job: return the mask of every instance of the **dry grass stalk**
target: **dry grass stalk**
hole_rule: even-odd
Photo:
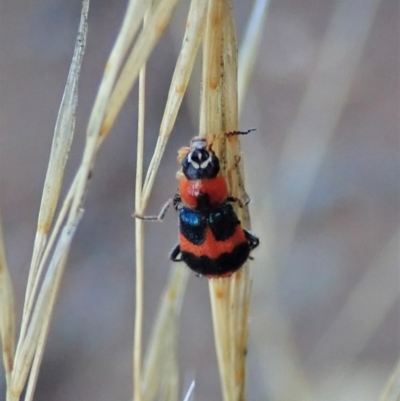
[[[107,107],[102,130],[102,135],[106,135],[113,124],[120,111],[138,76],[140,70],[149,56],[154,47],[167,27],[173,11],[179,0],[165,0],[158,3],[149,16],[146,24],[136,40],[135,45],[128,56],[113,90],[111,96],[107,101]],[[147,10],[149,1],[144,2]],[[143,19],[143,14],[141,14],[139,22]],[[105,71],[109,68],[108,64]]]
[[[143,320],[144,277],[144,221],[140,220],[136,220],[135,229],[135,259],[136,263],[135,314],[134,331],[133,354],[133,396],[134,400],[142,400],[142,387],[141,383],[142,375],[142,342]],[[145,119],[145,94],[146,72],[146,63],[140,71],[139,78],[138,120],[137,147],[137,157],[135,181],[135,209],[140,209],[141,205],[143,173],[144,141]],[[143,21],[143,30],[145,27],[151,12],[152,2],[150,2]]]
[[[41,329],[40,334],[29,377],[26,389],[25,401],[31,401],[33,398],[38,376],[41,362],[43,357],[44,349],[49,329],[50,328],[51,316],[54,306],[65,267],[67,260],[67,253],[60,262],[60,268],[57,274],[56,280],[50,294],[49,301],[45,315],[47,318],[44,323]]]
[[[237,78],[237,51],[235,27],[233,20],[231,5],[229,1],[209,3],[204,44],[203,79],[203,90],[200,134],[211,139],[214,134],[233,131],[238,129]],[[223,397],[224,401],[245,400],[245,361],[247,338],[247,324],[250,289],[250,283],[247,263],[241,270],[229,278],[222,278],[209,280],[215,339]],[[216,143],[213,147],[221,161],[223,172],[235,164],[239,155],[238,137],[233,137],[223,143]],[[243,198],[244,193],[241,166],[233,171],[230,193],[234,196]],[[248,215],[241,210],[237,210],[239,217],[247,227]]]
[[[37,290],[38,280],[41,276],[40,264],[43,253],[47,243],[48,234],[51,227],[58,202],[62,184],[64,171],[71,143],[73,139],[78,99],[78,83],[82,61],[86,45],[87,23],[89,1],[84,1],[82,7],[82,15],[75,46],[74,53],[56,123],[48,166],[39,213],[38,222],[33,251],[26,292],[24,308],[24,317],[20,336],[24,337],[28,320],[26,317],[30,315],[34,298]]]
[[[2,356],[5,373],[7,387],[11,386],[11,378],[14,362],[15,323],[14,294],[11,280],[7,264],[5,252],[1,220],[1,215],[0,217],[0,337],[2,348]]]

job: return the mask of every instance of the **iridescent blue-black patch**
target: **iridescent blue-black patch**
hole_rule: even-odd
[[[196,245],[201,245],[205,240],[205,232],[207,225],[207,221],[205,216],[199,212],[185,207],[180,210],[179,216],[180,224],[180,231],[182,235],[186,238],[192,243]]]

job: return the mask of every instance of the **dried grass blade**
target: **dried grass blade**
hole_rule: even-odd
[[[144,226],[144,221],[140,219],[136,219],[135,223],[135,247],[136,273],[134,334],[133,347],[133,396],[135,401],[142,401],[142,386],[141,382],[142,376],[142,350],[144,295],[144,247],[145,243]],[[138,117],[137,150],[136,175],[135,178],[135,210],[141,210],[142,185],[143,177],[144,141],[145,119],[145,95],[146,73],[146,63],[140,71],[139,78]],[[144,17],[143,26],[147,25],[148,19],[151,12],[152,3],[149,3],[149,7]]]
[[[234,332],[230,332],[229,315],[230,310],[229,305],[229,284],[230,278],[218,278],[209,281],[210,296],[213,319],[214,334],[217,356],[219,368],[223,399],[225,401],[235,401],[232,390],[233,388],[233,367],[230,350],[231,350],[232,336],[236,336]]]
[[[77,187],[71,208],[70,217],[73,218],[81,206],[84,198],[91,170],[93,166],[96,153],[109,131],[137,77],[140,69],[144,64],[169,21],[173,8],[178,0],[162,2],[149,20],[148,24],[138,37],[117,81],[117,75],[121,68],[130,40],[137,30],[144,15],[149,0],[141,2],[132,0],[129,4],[122,26],[121,30],[107,63],[101,84],[89,119],[86,140],[86,144],[81,165],[77,174],[78,178]],[[123,97],[119,96],[121,92],[125,93]],[[110,110],[113,116],[110,120]],[[132,74],[132,67],[135,72]]]
[[[12,284],[7,264],[4,245],[1,216],[0,217],[0,337],[2,349],[2,356],[7,386],[8,388],[11,383],[11,374],[13,369],[14,361],[15,326],[15,319],[14,296]]]
[[[237,42],[235,24],[232,13],[230,2],[224,2],[223,22],[221,23],[222,35],[222,51],[221,57],[223,69],[223,75],[221,79],[222,92],[221,90],[223,110],[222,111],[222,118],[225,132],[229,132],[237,129],[239,120],[238,111],[238,86],[237,77],[238,71]],[[232,136],[227,152],[237,154],[238,150],[238,136]],[[230,160],[234,161],[233,155]]]
[[[72,197],[75,190],[77,181],[77,177],[76,176],[68,192],[58,216],[42,256],[39,267],[39,272],[43,270],[51,253],[54,244],[57,238],[59,232],[61,228],[64,223],[66,216],[71,206],[72,201]],[[34,283],[32,292],[36,294],[40,281],[39,280],[39,275],[37,275]],[[19,336],[17,347],[17,350],[21,348],[22,344],[26,337]],[[30,318],[31,311],[30,310],[29,315],[25,313],[24,318],[28,320],[27,322],[22,321],[22,324],[28,326]],[[13,371],[13,377],[15,374]]]
[[[120,70],[128,48],[133,38],[139,27],[149,0],[139,1],[131,0],[128,5],[121,29],[106,65],[103,77],[89,119],[86,135],[86,143],[82,160],[80,167],[76,176],[77,182],[69,218],[73,220],[80,209],[84,198],[91,170],[93,167],[97,151],[110,130],[111,125],[104,123],[104,117],[107,106],[110,100],[111,93],[114,87],[117,75]]]
[[[221,87],[221,103],[222,107],[221,111],[222,129],[223,132],[229,132],[237,130],[239,125],[237,79],[238,67],[236,29],[230,3],[228,0],[224,5],[224,18],[221,27],[223,40],[222,41],[221,64],[222,68]],[[222,164],[224,169],[230,168],[236,163],[236,159],[240,153],[239,140],[239,136],[233,136],[226,140],[225,144]],[[242,177],[243,171],[243,161],[232,171],[231,176],[232,180],[228,180],[230,194],[244,200],[243,194],[239,192],[239,182],[243,183]],[[240,208],[239,212],[241,213],[248,208]],[[247,214],[247,220],[245,224],[249,223]]]
[[[40,367],[49,330],[50,325],[50,321],[55,304],[56,299],[63,274],[67,260],[67,252],[61,261],[60,269],[56,272],[56,279],[53,287],[52,287],[48,305],[45,313],[49,318],[46,320],[41,328],[37,345],[31,369],[29,373],[29,377],[25,395],[24,401],[32,401],[36,385]]]
[[[89,120],[87,132],[87,137],[98,136],[101,127],[101,142],[112,127],[112,124],[103,124],[105,111],[108,104],[111,93],[114,88],[117,76],[122,66],[128,50],[132,43],[134,37],[139,28],[144,16],[144,14],[149,5],[151,0],[130,0],[122,24],[121,29],[106,65],[103,76],[96,98]]]
[[[237,76],[237,47],[235,27],[230,1],[209,3],[206,33],[204,42],[203,89],[201,116],[201,133],[210,135],[222,132],[226,132],[238,129]],[[223,397],[224,401],[245,401],[245,359],[247,339],[247,323],[249,304],[250,284],[247,264],[241,270],[230,277],[209,280],[209,286],[212,310],[215,340]],[[221,161],[222,169],[226,174],[226,168],[235,164],[236,159],[239,154],[239,144],[237,136],[224,141],[213,141],[213,147]],[[236,169],[232,180],[231,195],[236,196],[244,192],[244,186],[240,168]],[[239,212],[240,218],[244,212]],[[246,223],[248,219],[246,214]]]
[[[76,180],[76,176],[69,190],[58,215],[52,231],[48,240],[45,248],[42,254],[38,268],[38,272],[33,283],[31,293],[37,295],[37,289],[40,283],[40,279],[42,275],[42,272],[47,262],[53,248],[53,246],[64,222],[71,205],[74,191],[75,191],[77,179]],[[24,333],[29,322],[32,310],[34,296],[32,295],[32,302],[28,303],[27,308],[29,309],[23,315],[22,321],[22,325],[25,329]],[[25,336],[19,335],[18,346],[19,348],[19,343],[23,341],[24,337]]]
[[[149,56],[154,47],[168,25],[173,11],[179,0],[164,0],[156,7],[147,24],[139,35],[131,52],[126,61],[110,98],[105,115],[102,131],[103,137],[109,131],[120,111],[138,76],[140,70]]]
[[[64,170],[74,133],[75,127],[76,111],[78,103],[78,85],[81,67],[86,45],[88,12],[90,1],[84,0],[82,4],[81,17],[72,60],[56,123],[47,171],[44,186],[40,208],[33,252],[26,291],[24,309],[20,337],[24,337],[32,306],[33,300],[35,296],[34,283],[41,274],[39,266],[42,255],[47,242],[48,233],[52,224],[55,211],[58,201],[63,180]]]
[[[187,21],[185,34],[182,43],[182,47],[176,65],[173,77],[171,83],[165,108],[162,119],[159,136],[153,156],[149,166],[144,185],[142,207],[147,205],[158,168],[168,139],[172,130],[174,124],[188,84],[202,36],[204,30],[207,2],[203,0],[192,0]]]
[[[177,357],[177,319],[173,318],[168,325],[169,327],[163,340],[165,350],[161,374],[161,383],[159,395],[158,399],[165,401],[178,401],[179,387],[179,371]]]
[[[203,45],[203,63],[202,70],[203,84],[201,102],[200,125],[199,132],[201,136],[211,135],[221,132],[222,128],[221,115],[221,94],[220,79],[221,69],[220,71],[222,30],[221,26],[223,5],[225,1],[220,1],[210,0],[208,4],[206,27]],[[219,152],[219,144],[217,141],[215,151]]]
[[[151,336],[147,348],[143,374],[143,401],[150,401],[154,400],[159,389],[161,373],[167,372],[168,366],[167,359],[173,360],[175,352],[174,345],[176,338],[176,329],[177,323],[180,313],[189,275],[189,270],[179,265],[172,267],[169,278],[160,302],[160,308],[156,317]],[[171,340],[172,347],[166,347],[164,343],[164,338],[172,333]]]
[[[229,291],[229,323],[230,333],[235,333],[230,344],[230,352],[233,370],[232,375],[232,382],[233,399],[245,400],[246,355],[248,331],[248,315],[250,299],[250,286],[249,267],[247,262],[240,271],[235,274],[229,282],[230,286]],[[222,64],[224,68],[224,73],[222,79],[222,91],[223,117],[224,130],[228,132],[237,129],[239,124],[237,71],[238,67],[235,24],[230,4],[226,1],[224,14],[225,20],[223,27],[223,39]],[[233,172],[231,193],[241,199],[246,199],[243,177],[243,162]],[[238,137],[232,137],[227,144],[227,158],[228,166],[234,165],[236,158],[240,153],[240,149]],[[250,222],[248,208],[240,208],[236,211],[245,228],[250,228]]]
[[[12,378],[11,391],[13,395],[20,395],[24,387],[34,355],[35,355],[43,326],[47,325],[50,319],[51,315],[48,305],[51,304],[51,298],[58,279],[63,267],[64,258],[66,258],[73,237],[83,213],[83,209],[76,216],[74,221],[67,223],[62,230],[61,234],[48,269],[44,278],[42,286],[39,292],[37,301],[33,310],[31,321],[28,326],[25,338],[18,344]]]

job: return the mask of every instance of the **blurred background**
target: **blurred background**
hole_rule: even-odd
[[[253,282],[248,361],[248,400],[376,400],[398,358],[399,342],[399,89],[398,2],[394,0],[283,0],[270,2],[258,59],[241,115],[241,129],[258,128],[242,141],[247,190],[251,198],[252,230],[262,241],[251,267]],[[131,395],[134,288],[134,223],[133,218],[136,115],[137,96],[134,90],[98,157],[83,219],[75,238],[52,324],[36,392],[36,400],[129,400]],[[8,260],[15,289],[17,314],[20,319],[41,194],[56,117],[70,63],[80,14],[79,0],[46,0],[23,3],[2,0],[0,22],[0,199]],[[207,281],[191,274],[182,312],[179,346],[182,395],[192,380],[196,380],[195,401],[221,399],[213,339]],[[99,1],[91,3],[87,49],[82,70],[76,134],[67,166],[66,187],[70,184],[81,157],[87,120],[106,61],[118,31],[127,2]],[[170,28],[155,50],[148,66],[146,164],[150,160],[184,28],[188,6],[187,0],[177,8]],[[171,210],[162,224],[146,225],[145,338],[148,334],[169,269],[168,255],[177,238],[176,215]],[[176,150],[197,134],[200,75],[198,65],[165,154],[148,211],[154,214],[175,192]],[[239,42],[243,36],[252,4],[234,0]],[[4,372],[0,372],[0,394],[4,394]]]

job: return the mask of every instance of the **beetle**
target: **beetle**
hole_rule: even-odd
[[[149,220],[162,220],[171,202],[179,214],[179,244],[175,246],[170,255],[171,260],[177,262],[182,261],[199,276],[205,275],[209,278],[230,276],[242,266],[250,256],[250,252],[259,245],[259,239],[247,230],[243,228],[231,204],[237,202],[242,206],[241,200],[228,195],[227,181],[220,174],[220,161],[205,138],[196,137],[191,140],[190,148],[181,148],[177,155],[182,164],[182,171],[178,174],[179,184],[179,189],[175,197],[164,206],[159,216],[137,217]],[[242,134],[246,134],[252,130],[244,132],[236,131],[224,134],[226,136]]]

